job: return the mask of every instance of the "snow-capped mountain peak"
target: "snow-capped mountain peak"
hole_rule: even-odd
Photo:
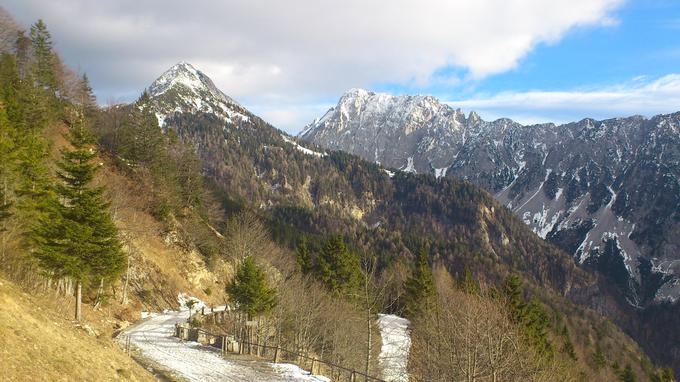
[[[147,90],[151,103],[151,107],[158,119],[160,127],[164,127],[166,118],[177,113],[194,113],[201,112],[211,114],[225,121],[249,120],[244,108],[217,88],[209,77],[189,63],[184,61],[174,65],[166,71],[151,84]]]
[[[181,88],[191,92],[198,96],[202,96],[209,95],[226,103],[239,104],[220,91],[209,77],[189,63],[185,61],[181,61],[164,72],[159,78],[154,81],[148,89],[150,96],[155,97],[159,96],[174,88]]]
[[[470,117],[472,121],[468,124],[464,113],[459,109],[455,109],[433,97],[428,95],[401,95],[397,96],[385,93],[373,92],[354,87],[343,94],[336,105],[330,109],[323,117],[307,126],[299,135],[303,139],[334,149],[343,149],[396,168],[408,168],[418,172],[427,171],[432,164],[436,168],[448,167],[451,162],[450,157],[456,154],[460,148],[458,143],[451,145],[445,144],[448,153],[440,155],[430,151],[435,147],[447,142],[462,142],[470,136],[479,134],[474,131],[467,131],[469,125],[476,125],[482,120],[473,112]],[[404,155],[418,150],[421,155]],[[419,158],[423,155],[428,156],[427,162]],[[413,157],[409,167],[408,157]]]
[[[551,241],[593,268],[612,261],[615,265],[602,266],[616,278],[635,306],[655,301],[680,299],[680,259],[677,254],[680,242],[677,235],[680,217],[680,113],[647,119],[637,116],[600,121],[589,118],[563,125],[545,124],[526,126],[505,118],[485,122],[474,110],[467,115],[429,96],[396,96],[352,88],[320,119],[309,125],[300,135],[302,139],[328,149],[346,151],[386,166],[408,172],[429,173],[436,177],[451,176],[465,179],[488,190],[513,211],[540,236]]]

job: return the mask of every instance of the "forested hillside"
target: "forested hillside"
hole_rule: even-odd
[[[389,172],[354,156],[338,152],[316,153],[301,148],[280,132],[227,97],[216,101],[227,105],[223,115],[179,108],[177,88],[168,87],[161,93],[145,92],[135,104],[97,107],[85,76],[72,74],[53,51],[50,34],[43,22],[36,22],[28,33],[4,34],[0,62],[0,174],[1,193],[0,272],[30,294],[59,296],[70,312],[46,307],[46,315],[74,316],[63,325],[94,326],[103,342],[82,340],[73,345],[111,350],[110,337],[146,311],[178,307],[178,294],[186,292],[212,303],[227,303],[234,307],[233,320],[215,329],[244,331],[247,322],[258,321],[254,340],[302,350],[306,354],[379,376],[377,314],[384,311],[405,315],[411,320],[413,341],[408,367],[413,380],[499,379],[504,380],[671,380],[670,371],[657,368],[630,338],[602,316],[569,300],[586,300],[599,293],[597,279],[577,268],[570,257],[538,238],[487,193],[463,181]],[[492,333],[506,333],[508,340],[486,347]],[[44,368],[52,372],[59,370],[59,359],[46,357]],[[10,368],[22,366],[23,358],[11,358]],[[123,369],[120,378],[132,379],[139,370],[130,375]],[[76,370],[64,370],[74,376],[86,374]],[[68,337],[56,346],[70,346]],[[428,344],[436,344],[440,351],[432,352]],[[17,329],[0,325],[3,332]],[[192,325],[209,325],[194,319]]]

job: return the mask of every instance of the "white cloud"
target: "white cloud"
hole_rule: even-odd
[[[485,97],[445,102],[452,106],[477,111],[485,119],[507,117],[523,123],[554,122],[567,122],[589,117],[600,119],[627,116],[631,114],[639,114],[647,116],[680,111],[680,74],[670,74],[656,79],[639,76],[624,84],[602,87],[597,90],[587,89],[568,91],[545,91],[507,92]]]
[[[236,99],[252,99],[257,102],[284,99],[306,104],[337,96],[347,88],[387,83],[421,85],[443,79],[435,75],[438,69],[453,67],[466,69],[468,79],[477,79],[511,69],[537,45],[555,43],[572,29],[585,26],[604,26],[616,24],[614,11],[624,0],[391,0],[369,1],[362,0],[326,1],[310,0],[266,1],[260,0],[187,2],[178,0],[150,1],[126,0],[109,1],[71,0],[4,0],[4,6],[25,24],[44,17],[66,61],[88,72],[100,97],[104,99],[139,92],[165,69],[181,59],[191,62],[214,78],[217,85]],[[457,81],[457,76],[442,80]]]

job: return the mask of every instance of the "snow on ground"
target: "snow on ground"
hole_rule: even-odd
[[[408,157],[407,160],[407,165],[401,170],[405,172],[416,173],[416,170],[414,166],[414,161],[413,157]]]
[[[292,144],[297,149],[305,154],[309,155],[313,155],[319,157],[323,157],[327,155],[326,153],[320,153],[304,147],[298,144],[298,143],[282,134],[281,135],[282,139],[286,142]]]
[[[292,364],[275,364],[259,360],[253,361],[237,359],[226,359],[221,356],[218,349],[203,346],[196,342],[181,342],[173,335],[176,323],[185,322],[190,315],[185,303],[188,299],[184,296],[180,296],[181,311],[168,311],[154,315],[149,315],[147,319],[121,333],[118,337],[119,341],[124,341],[128,335],[132,345],[141,351],[143,356],[172,371],[180,377],[189,381],[240,381],[262,381],[281,382],[285,381],[320,382],[328,382],[327,378],[320,376],[312,376],[307,372]],[[203,305],[200,301],[194,307],[194,311]]]
[[[408,358],[411,342],[408,330],[409,320],[394,315],[380,314],[378,319],[378,323],[382,340],[382,345],[379,357],[379,362],[383,370],[383,378],[389,382],[407,382],[409,378],[407,372]]]

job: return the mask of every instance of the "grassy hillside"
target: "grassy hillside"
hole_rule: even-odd
[[[152,375],[124,353],[121,348],[112,341],[106,332],[102,332],[95,326],[88,326],[89,330],[74,325],[72,321],[65,318],[64,308],[69,306],[63,298],[55,297],[53,292],[32,296],[22,291],[18,286],[4,278],[0,278],[0,356],[0,381],[111,381],[115,380],[148,381],[156,380]],[[67,317],[71,313],[69,308]]]

